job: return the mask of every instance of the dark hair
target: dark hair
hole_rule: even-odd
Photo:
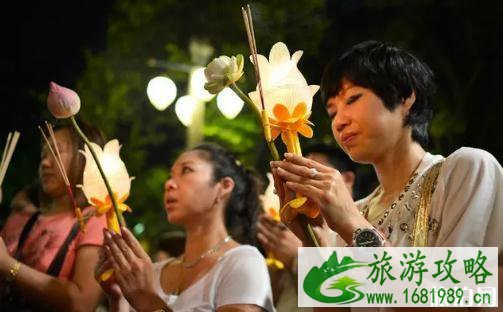
[[[213,181],[217,182],[226,177],[230,177],[234,182],[234,187],[225,210],[225,224],[230,233],[237,242],[255,245],[256,241],[255,234],[255,227],[260,209],[259,192],[259,182],[256,176],[249,170],[242,166],[230,152],[218,145],[213,143],[204,143],[192,149],[196,151],[201,151],[204,156],[213,165]]]
[[[433,103],[432,99],[435,89],[434,74],[429,66],[410,53],[400,48],[383,42],[371,41],[365,41],[354,46],[339,58],[332,61],[325,70],[322,79],[321,87],[322,99],[325,103],[330,98],[337,95],[341,89],[343,80],[347,80],[359,86],[370,89],[383,101],[386,108],[392,111],[414,92],[416,99],[403,124],[412,128],[412,139],[425,147],[428,143],[428,124],[433,115]]]
[[[334,146],[330,146],[325,144],[317,144],[315,145],[309,146],[304,149],[304,154],[306,155],[314,153],[324,154],[331,165],[331,166],[335,168],[341,172],[345,172],[350,171],[354,173],[356,172],[356,168],[355,164],[349,157],[349,156],[340,149]]]
[[[72,157],[69,170],[67,173],[68,177],[76,202],[77,206],[82,208],[87,205],[87,201],[81,189],[75,186],[82,184],[83,175],[85,164],[85,156],[80,153],[79,150],[84,150],[84,142],[70,123],[63,121],[59,121],[53,126],[54,132],[64,129],[68,131],[72,146]],[[82,131],[88,138],[90,141],[95,143],[102,147],[104,146],[105,140],[104,136],[100,130],[89,124],[78,119],[78,124]],[[39,196],[40,198],[40,205],[46,204],[51,200],[41,191]],[[43,140],[42,145],[46,143]]]

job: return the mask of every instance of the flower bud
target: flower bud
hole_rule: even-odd
[[[64,119],[73,116],[79,112],[80,108],[80,99],[77,93],[70,89],[61,86],[51,81],[50,86],[50,90],[47,99],[47,105],[49,110],[54,117],[60,119]]]

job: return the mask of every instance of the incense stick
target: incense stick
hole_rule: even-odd
[[[261,120],[263,128],[265,138],[273,159],[275,160],[279,160],[279,154],[272,138],[271,131],[271,126],[270,124],[267,110],[265,108],[265,104],[262,87],[261,80],[259,65],[258,63],[257,50],[255,38],[251,9],[249,5],[247,5],[246,9],[243,7],[241,8],[246,31],[255,73],[255,77],[259,94],[260,102],[262,110],[261,112]]]
[[[63,178],[65,179],[65,184],[66,182],[67,186],[70,186],[70,184],[66,170],[62,161],[61,157],[54,133],[52,126],[52,125],[45,121],[48,131],[54,145],[58,161],[59,161],[61,169],[63,174]]]
[[[257,54],[256,41],[255,39],[253,23],[250,6],[248,4],[246,8],[242,7],[242,12],[246,30],[249,45],[254,67],[256,81],[259,92],[262,110],[265,110],[265,106],[262,87],[258,61]]]
[[[4,164],[8,149],[9,149],[10,142],[11,140],[12,134],[13,133],[9,132],[7,138],[5,146],[3,152],[1,162],[0,168],[3,168],[3,164]]]
[[[1,186],[5,177],[6,172],[12,158],[13,153],[17,144],[20,134],[17,130],[13,133],[9,132],[7,139],[5,148],[3,152],[2,159],[0,166],[0,186]]]
[[[69,184],[69,181],[64,170],[64,168],[62,162],[60,158],[58,158],[59,152],[57,156],[53,149],[50,142],[45,133],[39,125],[38,127],[43,137],[45,142],[51,153],[57,165],[57,167],[63,179],[66,186],[70,185]],[[57,145],[55,141],[54,146],[54,148],[57,149]]]
[[[77,206],[69,180],[63,163],[61,157],[57,144],[56,138],[51,124],[45,121],[46,126],[54,147],[54,151],[51,144],[45,133],[40,126],[38,127],[51,153],[54,158],[60,173],[63,179],[66,186],[67,193],[73,206],[76,217],[79,223],[79,225],[82,231],[85,231],[85,225],[82,214],[81,209]]]

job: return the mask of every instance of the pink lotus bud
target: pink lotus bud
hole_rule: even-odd
[[[50,90],[47,98],[47,102],[48,108],[51,113],[55,118],[62,119],[68,118],[78,113],[80,109],[80,98],[76,92],[68,88],[63,87],[53,82],[50,82]]]

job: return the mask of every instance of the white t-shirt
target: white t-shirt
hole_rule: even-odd
[[[166,260],[162,262],[154,263],[154,286],[157,293],[168,305],[174,312],[195,311],[200,312],[215,311],[222,306],[236,304],[250,304],[259,306],[268,311],[274,311],[271,286],[269,276],[264,258],[256,248],[248,245],[241,245],[226,252],[220,257],[215,265],[198,281],[186,289],[179,295],[166,294],[161,287],[160,281],[162,269],[171,259]]]

